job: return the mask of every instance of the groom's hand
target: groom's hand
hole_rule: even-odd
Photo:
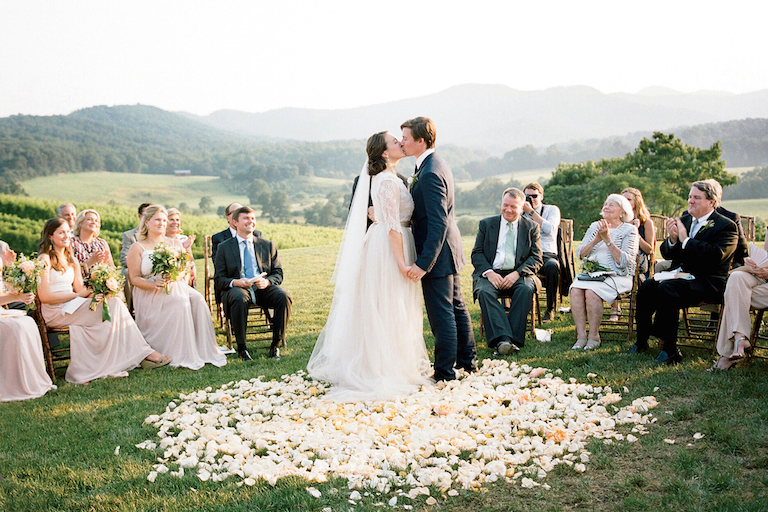
[[[408,277],[413,280],[416,281],[420,280],[427,272],[414,264],[410,268],[408,272]]]
[[[519,280],[520,276],[519,272],[515,271],[509,274],[503,278],[501,286],[502,289],[509,289]]]

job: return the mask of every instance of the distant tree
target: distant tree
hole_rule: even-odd
[[[727,188],[724,192],[726,199],[761,199],[768,198],[768,167],[761,168],[756,168],[741,175],[738,183]]]
[[[546,201],[560,206],[563,217],[574,219],[576,233],[583,233],[590,223],[598,218],[601,205],[608,193],[618,193],[628,185],[640,189],[651,212],[667,215],[678,215],[685,207],[691,183],[700,179],[713,178],[719,181],[724,187],[735,182],[736,177],[726,172],[719,142],[706,149],[687,145],[674,135],[657,132],[650,139],[644,138],[635,150],[624,157],[572,164],[560,164],[547,184]]]
[[[204,213],[210,211],[210,210],[213,206],[213,199],[209,196],[204,196],[200,198],[199,203],[199,209]]]

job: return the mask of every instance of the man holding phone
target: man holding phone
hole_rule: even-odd
[[[561,213],[557,205],[543,204],[544,192],[542,185],[537,182],[533,182],[525,186],[524,191],[526,198],[523,208],[523,215],[532,220],[540,226],[543,264],[538,273],[545,278],[547,305],[543,320],[548,321],[554,320],[557,296],[560,279],[560,268],[558,257],[557,236],[561,218]]]

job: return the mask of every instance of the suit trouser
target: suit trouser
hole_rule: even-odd
[[[545,278],[545,285],[547,300],[547,310],[554,310],[557,303],[557,296],[560,283],[560,268],[557,256],[555,253],[543,253],[543,264],[538,273]]]
[[[742,270],[736,269],[729,275],[724,295],[724,304],[720,329],[717,341],[717,349],[720,356],[730,357],[735,349],[734,333],[739,333],[749,338],[752,328],[750,313],[750,306],[760,309],[768,307],[768,282]]]
[[[292,300],[285,290],[277,285],[271,285],[264,289],[253,288],[257,305],[274,310],[272,342],[271,347],[275,348],[283,346],[286,326],[291,312]],[[249,305],[252,301],[249,290],[233,286],[222,294],[222,300],[226,307],[226,311],[236,340],[238,351],[246,350],[246,345],[245,341],[246,335],[247,317]]]
[[[536,286],[532,277],[521,277],[509,290],[497,290],[488,279],[481,277],[475,281],[475,295],[480,305],[484,328],[489,347],[494,348],[504,338],[509,338],[518,347],[524,346],[527,318],[532,306],[532,299]],[[499,300],[502,294],[511,297],[511,307],[508,314]]]
[[[693,280],[673,279],[659,282],[652,279],[644,281],[640,286],[637,293],[637,309],[636,313],[637,329],[637,346],[643,348],[647,348],[649,339],[652,334],[662,340],[662,349],[668,352],[676,350],[680,308],[698,305],[705,302],[718,303],[722,298],[722,292],[709,281],[698,278]]]
[[[467,369],[473,366],[476,353],[475,343],[470,317],[461,292],[460,278],[458,274],[448,276],[422,279],[422,286],[427,314],[431,329],[435,338],[434,379],[439,380],[451,380],[456,378],[454,366]]]

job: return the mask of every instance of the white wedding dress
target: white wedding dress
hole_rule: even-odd
[[[421,385],[427,383],[431,370],[423,336],[423,318],[420,285],[405,278],[400,272],[392,251],[389,235],[390,229],[402,233],[405,261],[408,266],[415,261],[414,241],[409,225],[414,203],[402,181],[388,169],[370,179],[366,172],[361,173],[336,266],[334,298],[327,322],[317,341],[307,367],[310,376],[333,384],[327,396],[335,400],[348,401],[390,399],[417,391]],[[376,221],[365,231],[369,183]]]

